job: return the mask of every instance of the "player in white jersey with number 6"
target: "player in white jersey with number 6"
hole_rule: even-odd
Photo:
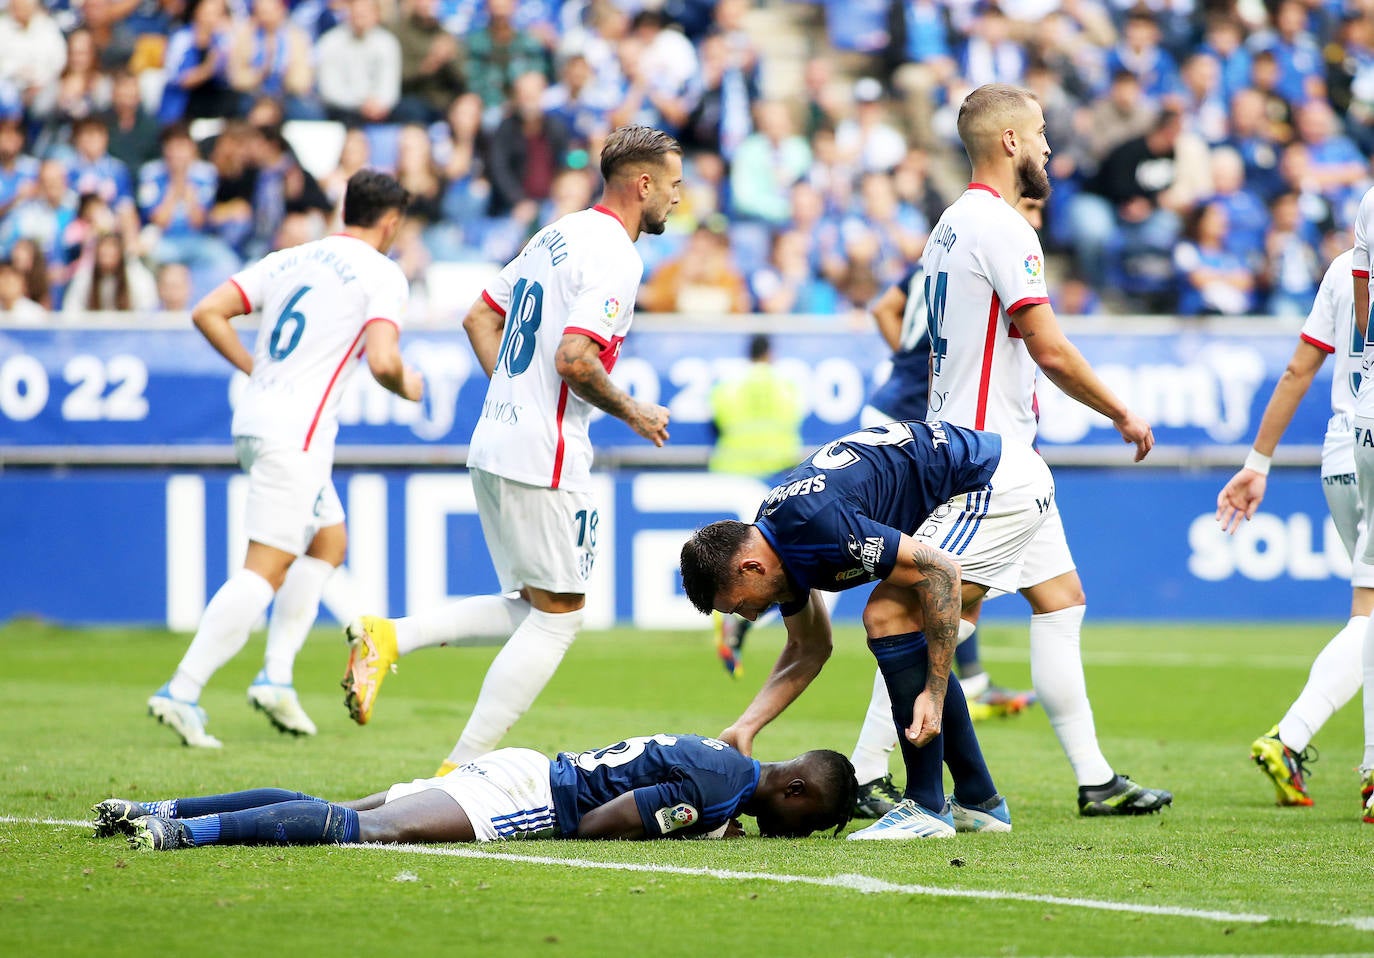
[[[599,512],[590,491],[592,454],[588,428],[594,406],[624,421],[641,436],[659,446],[667,440],[668,409],[635,400],[608,378],[630,327],[643,266],[634,244],[642,233],[660,233],[678,198],[682,174],[681,149],[671,136],[644,126],[614,130],[604,144],[599,164],[605,184],[602,201],[593,208],[570,214],[543,228],[487,288],[463,321],[475,352],[491,381],[471,443],[468,459],[479,517],[503,594],[467,598],[397,620],[365,616],[347,628],[352,650],[344,683],[349,714],[361,725],[369,720],[380,683],[398,658],[424,646],[503,644],[487,674],[471,716],[439,774],[491,751],[551,678],[581,624],[586,588],[598,545]]]
[[[408,283],[399,266],[385,256],[401,226],[410,194],[389,175],[363,170],[349,178],[343,205],[343,232],[324,239],[274,253],[231,277],[195,306],[192,320],[214,348],[250,378],[235,407],[232,428],[238,462],[250,479],[245,516],[248,547],[243,567],[231,575],[208,604],[194,639],[169,682],[148,700],[149,713],[171,727],[188,746],[219,748],[221,743],[207,732],[198,695],[213,674],[245,645],[253,625],[277,596],[269,628],[266,664],[248,691],[249,701],[283,731],[311,735],[316,729],[300,705],[292,684],[292,665],[316,615],[326,579],[346,556],[345,514],[331,479],[339,400],[365,351],[371,374],[386,388],[412,401],[422,398],[424,380],[402,362],[398,336],[408,302]],[[247,351],[230,322],[233,317],[257,311],[263,316],[253,352]]]
[[[1307,806],[1314,804],[1306,786],[1306,764],[1316,757],[1307,747],[1324,723],[1359,691],[1362,646],[1369,616],[1374,609],[1374,566],[1363,559],[1364,510],[1356,487],[1353,421],[1356,391],[1359,387],[1364,339],[1354,321],[1355,308],[1351,283],[1353,251],[1347,250],[1329,264],[1294,352],[1267,405],[1247,461],[1219,493],[1217,518],[1227,532],[1234,533],[1243,519],[1252,519],[1264,498],[1271,457],[1320,366],[1330,354],[1336,356],[1330,395],[1332,413],[1323,442],[1321,469],[1323,491],[1336,528],[1353,562],[1351,618],[1314,659],[1306,684],[1279,723],[1252,743],[1251,756],[1274,784],[1278,805]]]
[[[922,259],[933,362],[928,417],[971,428],[1000,433],[1005,441],[1032,446],[1036,436],[1035,383],[1038,369],[1071,397],[1109,418],[1141,461],[1154,445],[1150,424],[1134,413],[1104,384],[1059,327],[1047,293],[1042,249],[1036,232],[1014,206],[1021,198],[1044,199],[1051,190],[1046,167],[1050,154],[1042,108],[1030,92],[1013,86],[991,83],[969,93],[958,113],[958,130],[974,171],[969,189],[947,209],[931,233]],[[1080,635],[1086,600],[1065,536],[1056,497],[1028,550],[1019,590],[1031,604],[1030,653],[1032,683],[1077,777],[1079,814],[1092,816],[1148,814],[1173,801],[1169,791],[1146,788],[1115,772],[1100,750],[1082,668]]]

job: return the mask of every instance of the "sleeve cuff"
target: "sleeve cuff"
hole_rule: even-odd
[[[248,296],[240,284],[235,279],[231,278],[227,281],[231,283],[238,292],[241,298],[243,307],[244,315],[252,313],[253,309]]]
[[[576,326],[567,326],[563,329],[565,334],[570,333],[583,335],[598,343],[603,349],[607,348],[611,345],[610,341],[600,334],[582,327]]]
[[[1302,341],[1317,348],[1327,354],[1334,354],[1335,350],[1334,346],[1325,343],[1304,332],[1300,336]]]
[[[484,290],[481,295],[482,300],[502,317],[506,317],[506,310],[496,302],[489,292]]]
[[[1008,315],[1019,311],[1024,308],[1034,305],[1048,304],[1050,301],[1048,297],[1028,297],[1017,301],[1005,309]]]

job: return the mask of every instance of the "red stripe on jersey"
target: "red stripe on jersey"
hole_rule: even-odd
[[[995,292],[991,300],[978,393],[974,428],[982,431],[985,427],[988,395],[992,370],[993,353],[1001,314],[1000,299]]]
[[[552,479],[550,488],[555,489],[559,488],[565,449],[565,442],[563,432],[563,422],[567,404],[569,390],[566,382],[561,382],[560,387],[559,400],[557,408],[556,419],[557,437]]]
[[[503,318],[506,316],[506,310],[500,306],[486,290],[483,290],[481,297],[483,301]]]
[[[618,359],[625,337],[621,336],[613,336],[610,340],[606,340],[598,334],[580,327],[566,327],[563,332],[586,336],[596,342],[602,347],[599,356],[601,363],[608,374],[612,371]]]
[[[976,182],[971,182],[966,189],[971,190],[980,190],[988,192],[997,197],[1001,198],[1000,192],[988,185]]]
[[[592,210],[610,216],[618,222],[624,227],[625,225],[623,219],[614,211],[600,204],[592,206]]]
[[[1008,316],[1024,308],[1034,305],[1048,304],[1050,301],[1048,297],[1028,297],[1017,301],[1007,309]]]
[[[1024,339],[1023,335],[1014,322],[1009,324],[1008,334],[1009,338],[1016,339]]]
[[[596,342],[604,349],[610,346],[611,342],[598,333],[581,327],[571,326],[567,326],[564,330],[564,334],[571,333],[585,336]]]
[[[1300,337],[1301,340],[1315,347],[1328,354],[1334,354],[1335,348],[1313,337],[1306,333],[1302,333]]]
[[[1352,276],[1356,278],[1361,278],[1368,279],[1370,275],[1368,271],[1364,270],[1352,270]]]
[[[251,303],[246,293],[243,289],[234,279],[230,278],[228,282],[233,285],[238,292],[242,300],[245,315],[249,314],[253,311]]]
[[[338,378],[349,361],[361,357],[365,347],[359,349],[359,344],[363,337],[368,326],[375,322],[389,322],[396,325],[393,320],[378,317],[366,321],[360,329],[337,366],[328,384],[315,413],[305,438],[303,449],[308,451],[319,421],[329,396]]]

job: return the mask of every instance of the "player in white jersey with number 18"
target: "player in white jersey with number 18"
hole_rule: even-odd
[[[1007,442],[1032,445],[1036,434],[1035,384],[1038,368],[1069,396],[1107,417],[1142,460],[1153,446],[1152,429],[1104,384],[1059,327],[1046,290],[1043,252],[1036,232],[1014,206],[1021,198],[1044,199],[1051,190],[1045,167],[1050,155],[1041,106],[1026,89],[991,83],[972,91],[959,109],[957,130],[972,164],[974,179],[967,191],[947,209],[932,231],[923,255],[925,295],[932,346],[932,375],[928,416],[961,426],[1000,433]],[[1030,649],[1032,683],[1077,777],[1079,814],[1091,816],[1143,814],[1156,811],[1173,800],[1170,792],[1144,787],[1115,772],[1099,748],[1081,660],[1080,635],[1086,600],[1054,498],[1044,506],[1046,517],[1028,550],[1018,589],[1031,604]]]
[[[630,326],[643,266],[634,244],[642,233],[661,233],[680,192],[682,150],[671,136],[643,126],[614,130],[603,146],[600,163],[605,186],[601,204],[563,217],[539,231],[474,304],[464,324],[481,365],[491,380],[468,455],[477,509],[503,594],[471,597],[395,621],[367,616],[348,626],[351,652],[345,686],[349,713],[360,725],[368,722],[381,680],[399,657],[426,646],[504,644],[488,671],[469,721],[439,774],[491,751],[547,684],[577,633],[598,542],[599,513],[591,492],[592,446],[587,432],[594,406],[618,418],[659,447],[667,438],[668,409],[635,400],[608,378]]]
[[[421,376],[402,362],[398,337],[408,301],[408,283],[399,266],[386,257],[404,218],[410,195],[390,175],[364,170],[350,177],[343,204],[343,232],[324,239],[276,252],[229,278],[194,307],[192,319],[214,348],[250,378],[235,407],[232,428],[237,459],[250,478],[245,518],[248,544],[244,565],[220,587],[206,608],[195,637],[169,682],[148,700],[149,713],[175,730],[186,745],[219,748],[221,743],[207,732],[198,697],[211,675],[243,647],[253,625],[277,596],[269,628],[265,667],[249,689],[249,700],[283,731],[314,735],[315,727],[300,706],[292,682],[292,665],[314,619],[326,580],[346,556],[345,514],[331,479],[339,400],[365,351],[371,373],[385,388],[416,402],[424,393]],[[231,325],[231,318],[256,311],[263,315],[254,350],[250,354]]]
[[[1358,492],[1367,517],[1374,514],[1374,385],[1374,349],[1369,344],[1368,322],[1370,313],[1371,248],[1374,244],[1374,189],[1369,189],[1361,200],[1355,221],[1355,238],[1351,269],[1356,327],[1365,338],[1361,383],[1356,396],[1353,427],[1355,468]],[[1360,768],[1364,823],[1374,824],[1374,629],[1366,625],[1363,646],[1364,753]],[[1374,547],[1366,536],[1358,559],[1374,564]]]
[[[1320,474],[1330,514],[1352,561],[1352,601],[1349,622],[1327,644],[1313,662],[1305,686],[1279,723],[1252,743],[1251,756],[1273,782],[1279,805],[1309,806],[1314,803],[1306,788],[1306,764],[1316,756],[1306,749],[1321,726],[1359,690],[1362,645],[1369,616],[1374,609],[1374,566],[1363,559],[1364,511],[1356,488],[1353,417],[1365,341],[1354,321],[1355,308],[1351,280],[1353,251],[1347,250],[1330,263],[1291,358],[1268,403],[1246,462],[1219,493],[1217,518],[1227,532],[1234,533],[1242,519],[1252,519],[1265,496],[1271,457],[1314,377],[1328,355],[1336,356],[1330,396],[1332,414],[1325,434]]]

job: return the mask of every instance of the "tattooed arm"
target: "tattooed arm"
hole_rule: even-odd
[[[639,402],[612,382],[601,360],[602,346],[588,336],[575,333],[565,333],[560,341],[555,360],[556,371],[572,391],[587,402],[625,422],[639,435],[661,447],[668,438],[667,426],[669,412],[665,407]]]

